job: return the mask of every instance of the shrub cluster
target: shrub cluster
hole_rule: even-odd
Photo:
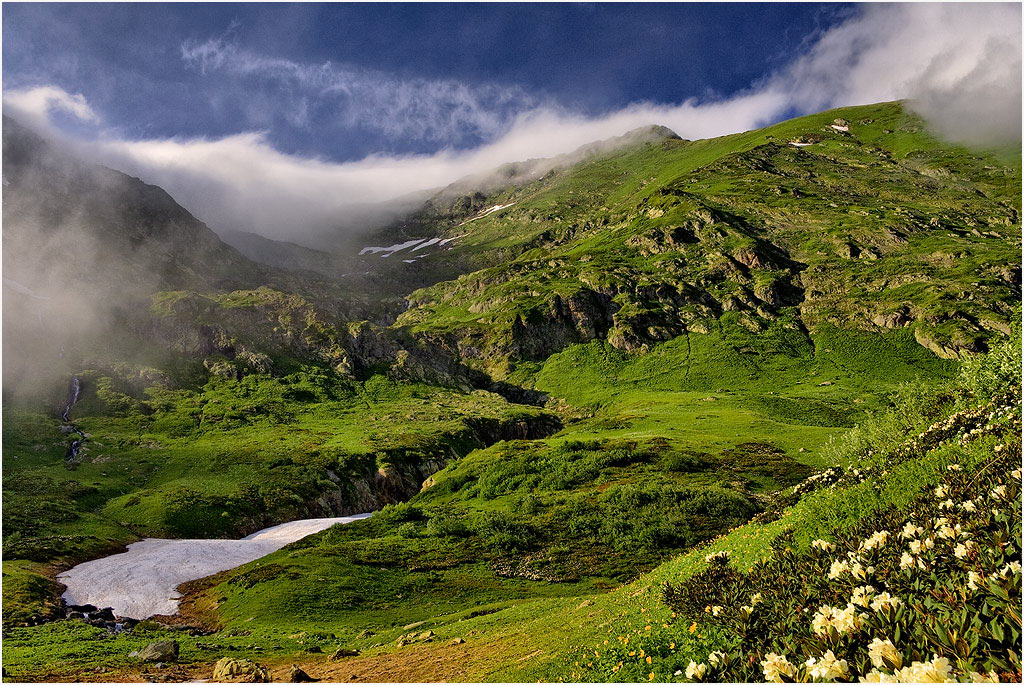
[[[736,637],[731,647],[691,662],[683,675],[694,681],[802,681],[923,682],[1021,680],[1021,504],[1020,441],[997,445],[992,459],[970,474],[954,463],[940,485],[916,499],[907,511],[890,508],[861,520],[853,529],[837,531],[831,540],[816,540],[806,552],[795,552],[792,534],[783,534],[773,544],[773,554],[744,573],[731,568],[726,554],[709,556],[709,567],[680,584],[665,586],[665,599],[681,618],[713,625]]]

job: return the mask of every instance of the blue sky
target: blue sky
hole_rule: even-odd
[[[108,127],[117,127],[126,137],[219,136],[262,129],[278,150],[339,160],[356,159],[374,152],[401,153],[473,147],[500,134],[513,116],[540,104],[594,116],[640,102],[671,104],[693,98],[725,98],[764,78],[806,48],[809,41],[850,14],[849,7],[811,4],[678,4],[330,4],[5,4],[3,8],[4,89],[51,85],[83,95]],[[420,101],[405,114],[396,110],[394,89]],[[279,70],[251,68],[256,60],[277,61]],[[366,92],[382,82],[393,84],[377,97]],[[436,99],[424,110],[422,100]]]
[[[1021,143],[1021,3],[681,4],[5,4],[3,8],[3,110],[83,156],[161,186],[214,230],[239,229],[302,242],[302,236],[330,230],[358,204],[382,202],[496,168],[505,162],[552,157],[641,126],[660,123],[690,140],[728,134],[835,107],[901,99],[945,138],[970,144]]]

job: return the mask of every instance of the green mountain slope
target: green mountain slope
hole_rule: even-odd
[[[186,618],[217,632],[184,640],[180,677],[208,676],[209,662],[229,653],[257,658],[279,669],[296,660],[317,676],[342,679],[665,680],[715,649],[736,647],[721,624],[674,621],[660,586],[685,581],[706,563],[694,548],[728,549],[743,569],[763,554],[788,525],[802,551],[814,536],[843,533],[862,515],[909,503],[955,456],[966,468],[985,463],[998,438],[930,448],[891,465],[879,460],[939,418],[1019,388],[1005,350],[1020,350],[1020,157],[948,146],[894,102],[828,112],[725,138],[688,142],[656,127],[558,159],[518,163],[446,188],[413,214],[364,239],[375,251],[347,256],[370,272],[357,281],[306,281],[295,272],[242,286],[209,281],[164,287],[149,298],[133,334],[154,344],[146,357],[90,356],[70,370],[83,381],[83,395],[70,416],[89,436],[74,470],[66,470],[59,421],[33,407],[4,405],[5,626],[57,613],[47,573],[145,535],[239,535],[281,520],[383,507],[374,517],[321,534],[191,588]],[[4,667],[23,678],[68,677],[99,664],[123,676],[140,672],[128,652],[165,631],[155,624],[113,639],[74,621],[19,628]],[[800,497],[822,468],[869,468],[870,483],[848,474],[841,487]],[[350,661],[325,658],[339,646],[364,652]],[[992,432],[1006,445],[1006,421]]]
[[[865,330],[912,326],[919,341],[943,357],[981,349],[993,330],[1006,331],[1010,312],[1005,303],[1020,298],[1019,167],[1007,167],[995,157],[950,147],[924,133],[921,122],[891,104],[833,111],[734,136],[699,142],[672,140],[631,149],[489,196],[484,204],[511,206],[463,225],[457,216],[434,219],[433,226],[447,236],[464,234],[439,260],[488,267],[416,292],[409,297],[413,305],[398,321],[453,348],[468,349],[499,376],[508,361],[541,359],[571,343],[603,338],[619,349],[635,350],[689,332],[704,333],[725,316],[756,332],[775,322],[811,332],[824,323]]]

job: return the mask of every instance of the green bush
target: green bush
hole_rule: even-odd
[[[495,551],[507,553],[528,550],[535,544],[538,536],[537,532],[533,525],[503,509],[483,514],[477,522],[475,528],[477,533],[485,544]]]

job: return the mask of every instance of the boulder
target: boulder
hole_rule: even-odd
[[[226,682],[230,681],[260,683],[270,682],[268,671],[251,660],[243,659],[236,659],[229,657],[224,657],[215,663],[212,677],[214,681]]]
[[[108,607],[90,614],[90,618],[94,619],[98,619],[106,621],[114,621],[115,617],[112,608]]]
[[[331,654],[329,658],[332,660],[337,660],[342,658],[359,656],[360,652],[356,650],[340,647]]]
[[[314,679],[301,669],[294,665],[291,665],[289,672],[289,677],[288,682],[295,683],[316,682],[316,679]]]
[[[86,604],[84,605],[67,605],[67,610],[76,612],[87,613],[95,612],[99,609],[95,606],[90,604]]]
[[[155,662],[171,662],[177,660],[179,653],[179,644],[174,640],[164,640],[147,644],[139,653],[139,658],[144,661]]]

